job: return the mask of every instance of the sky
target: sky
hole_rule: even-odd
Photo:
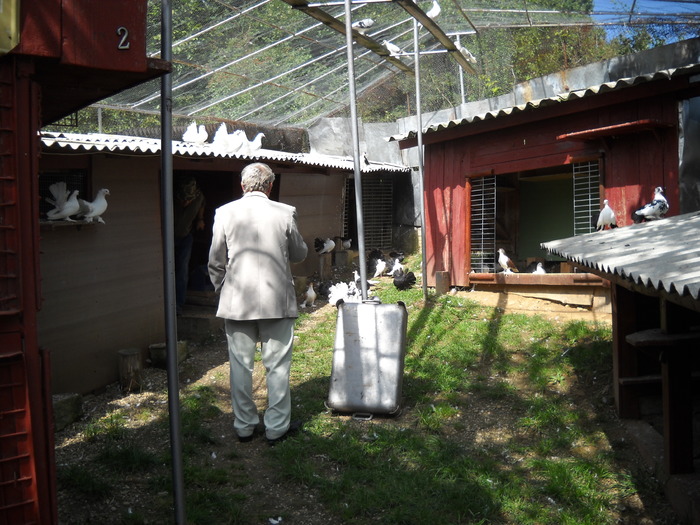
[[[639,14],[682,14],[698,15],[696,19],[700,23],[700,1],[684,1],[678,2],[659,0],[623,0],[594,0],[594,12],[627,12],[634,3],[635,6],[634,11]],[[595,17],[604,22],[616,21],[619,22],[624,22],[626,17],[619,15],[600,15]],[[611,28],[607,31],[610,35],[616,33],[615,29]]]

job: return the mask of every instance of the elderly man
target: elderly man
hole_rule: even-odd
[[[259,420],[258,413],[252,394],[252,375],[257,341],[261,342],[263,363],[267,372],[268,406],[264,414],[265,436],[272,446],[297,431],[300,425],[291,422],[291,400],[289,380],[295,319],[298,315],[296,295],[289,263],[303,261],[307,254],[307,246],[297,228],[295,207],[268,199],[275,177],[268,165],[253,162],[241,171],[241,183],[244,194],[241,198],[224,205],[216,210],[208,266],[210,278],[219,296],[217,317],[224,318],[228,344],[231,375],[231,395],[235,420],[233,425],[240,442],[253,440]]]

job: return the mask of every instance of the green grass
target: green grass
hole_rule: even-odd
[[[298,321],[292,369],[293,417],[305,420],[304,433],[264,452],[262,459],[277,477],[276,484],[300,487],[314,494],[314,504],[323,507],[335,523],[404,525],[432,523],[459,524],[612,524],[618,521],[621,500],[645,488],[621,458],[601,426],[602,417],[596,410],[595,386],[604,386],[611,373],[611,332],[608,326],[580,322],[554,323],[541,317],[510,314],[452,295],[424,298],[420,286],[400,293],[386,279],[378,293],[384,303],[405,302],[408,313],[402,411],[397,417],[376,417],[366,422],[332,412],[324,405],[328,395],[335,334],[336,310],[332,308],[302,314]],[[208,423],[221,415],[220,403],[229,403],[228,393],[205,387],[193,387],[180,392],[188,523],[256,523],[270,516],[246,515],[243,503],[265,495],[251,493],[255,482],[240,465],[242,449],[227,447],[228,468],[217,467],[210,450],[222,445]],[[89,438],[106,437],[116,443],[98,459],[113,474],[152,472],[146,492],[158,495],[151,503],[168,515],[171,496],[168,450],[153,458],[124,438],[124,413],[117,412],[90,424]],[[61,473],[62,483],[93,498],[103,497],[104,485],[73,467]],[[122,519],[123,523],[137,522],[145,511],[136,509]],[[579,388],[591,393],[589,397],[573,396]]]

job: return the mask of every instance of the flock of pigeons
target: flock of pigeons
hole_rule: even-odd
[[[368,290],[373,286],[379,284],[379,279],[386,277],[392,278],[394,286],[400,290],[410,289],[416,282],[416,277],[414,273],[406,269],[403,263],[405,257],[403,252],[390,252],[387,257],[381,250],[373,249],[368,253],[366,262],[368,275],[373,276],[365,282]],[[338,282],[326,281],[318,282],[310,281],[303,300],[299,306],[303,308],[315,306],[316,299],[320,297],[326,298],[331,305],[337,306],[343,302],[363,302],[361,277],[355,269],[353,275],[353,280],[346,282],[342,281]],[[318,254],[329,253],[337,248],[350,249],[352,240],[338,237],[334,239],[326,238],[315,238],[314,243],[315,250]]]
[[[266,135],[261,132],[256,135],[253,140],[249,140],[245,131],[238,129],[229,134],[226,123],[221,123],[215,133],[211,143],[207,143],[208,133],[204,125],[197,125],[196,120],[189,124],[182,137],[184,142],[200,145],[209,144],[215,152],[225,155],[230,155],[234,154],[250,156],[262,148],[262,140]]]
[[[105,213],[108,205],[106,198],[110,193],[108,189],[104,188],[98,191],[93,201],[88,201],[78,198],[79,190],[68,191],[66,181],[61,181],[50,185],[49,187],[52,197],[45,197],[45,200],[55,207],[47,212],[47,219],[51,221],[62,220],[72,222],[75,220],[70,217],[75,217],[87,223],[95,221],[105,224],[101,216]]]
[[[369,29],[375,24],[374,20],[370,18],[365,18],[352,23],[352,28],[360,34],[364,36]],[[458,39],[453,43],[466,60],[475,65],[478,59],[467,49],[461,45]],[[382,44],[387,50],[391,56],[399,56],[403,54],[403,52],[401,48],[388,40],[383,40]],[[432,6],[430,8],[426,13],[429,18],[433,20],[441,13],[441,7],[437,0],[433,0]]]
[[[635,224],[661,219],[669,210],[669,205],[662,187],[656,187],[654,190],[654,195],[651,201],[640,208],[632,212],[631,218]],[[611,207],[608,200],[605,198],[596,223],[596,231],[600,231],[617,228],[616,214]],[[504,273],[509,273],[518,272],[518,269],[502,248],[498,248],[498,263]],[[538,263],[536,269],[531,273],[538,274],[542,274],[546,273],[542,263]]]

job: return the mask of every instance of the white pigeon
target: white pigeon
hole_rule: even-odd
[[[396,45],[386,40],[383,40],[382,43],[384,46],[389,52],[391,56],[396,56],[401,54],[402,50]]]
[[[459,52],[464,56],[466,60],[472,64],[476,64],[477,60],[475,56],[457,40],[454,43]]]
[[[50,185],[49,190],[51,193],[53,198],[45,197],[45,200],[54,206],[54,211],[59,211],[64,205],[71,193],[67,190],[67,186],[65,181],[60,181]]]
[[[437,1],[438,0],[433,0],[433,3],[430,9],[426,14],[429,18],[434,19],[440,14],[441,10],[441,8]]]
[[[317,295],[313,287],[313,283],[311,281],[308,288],[306,292],[304,301],[300,305],[301,308],[305,308],[308,306],[315,306],[315,302]]]
[[[61,206],[55,208],[47,213],[47,218],[50,220],[61,220],[72,221],[71,216],[77,214],[80,210],[80,204],[78,200],[78,190],[74,190]]]
[[[98,191],[92,203],[79,198],[80,210],[79,216],[81,216],[85,222],[91,223],[95,220],[100,223],[105,224],[105,223],[101,216],[106,211],[108,204],[106,199],[106,195],[110,195],[109,189],[103,188]]]
[[[657,186],[654,191],[654,197],[651,203],[647,203],[646,205],[632,213],[632,218],[635,224],[651,220],[655,220],[659,219],[668,212],[669,208],[668,202],[663,194],[663,188]]]
[[[233,133],[229,134],[225,123],[221,123],[214,136],[213,141],[214,148],[221,154],[231,154],[240,153],[244,145],[248,143],[247,136],[243,130],[235,130]]]
[[[615,213],[609,205],[609,201],[605,198],[603,207],[600,212],[598,218],[596,227],[596,231],[604,230],[606,226],[612,229],[617,227]]]
[[[396,258],[390,271],[389,270],[389,275],[393,277],[395,277],[399,274],[404,272],[404,267],[402,263],[400,262],[399,258]]]
[[[183,135],[182,140],[185,142],[189,142],[197,144],[202,144],[208,139],[208,134],[204,125],[199,125],[199,128],[194,120],[188,126],[186,130]]]
[[[538,262],[537,265],[536,269],[531,273],[536,274],[545,274],[547,273],[546,270],[545,270],[542,262]]]
[[[498,251],[499,254],[498,261],[499,264],[506,273],[518,272],[516,265],[512,261],[506,254],[503,248],[499,248]]]
[[[350,249],[352,243],[352,239],[344,239],[340,242],[342,242],[342,245],[343,249],[347,250]]]
[[[385,261],[381,259],[378,259],[376,263],[376,268],[372,278],[376,278],[382,276],[386,269],[387,265]]]
[[[370,18],[366,18],[352,23],[352,28],[362,35],[364,35],[369,28],[374,25],[374,20]]]
[[[252,141],[249,142],[248,147],[249,154],[256,152],[261,149],[262,145],[262,140],[265,135],[264,133],[260,132],[255,137]]]
[[[332,239],[328,238],[323,239],[319,238],[315,238],[314,243],[315,251],[319,254],[330,253],[335,247],[335,243]]]

